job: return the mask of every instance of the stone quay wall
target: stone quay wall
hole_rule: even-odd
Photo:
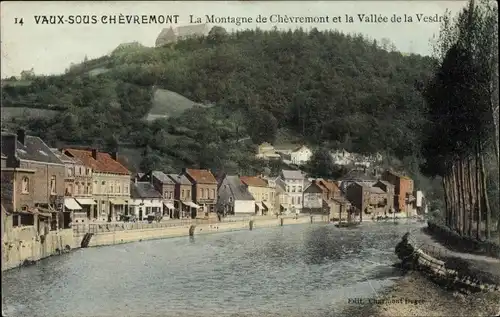
[[[33,225],[13,228],[2,238],[2,271],[21,266],[25,263],[37,261],[47,257],[65,252],[77,247],[72,229],[66,229],[55,231],[51,231],[44,235],[38,235]]]
[[[207,223],[193,221],[188,223],[188,221],[174,225],[156,224],[150,224],[153,226],[143,226],[135,224],[124,224],[120,226],[121,230],[115,230],[104,232],[100,230],[92,235],[88,247],[102,246],[126,243],[147,240],[189,236],[195,236],[220,232],[224,232],[244,230],[251,230],[264,228],[277,227],[287,225],[328,222],[328,216],[314,215],[316,216],[301,216],[297,218],[291,217],[276,218],[262,217],[254,217],[248,220],[230,221]],[[78,243],[82,241],[85,234],[81,231],[75,236]],[[92,230],[87,231],[92,233]]]

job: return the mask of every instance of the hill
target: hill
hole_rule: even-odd
[[[7,106],[31,103],[56,105],[63,110],[53,118],[26,119],[20,124],[51,142],[58,140],[85,143],[101,142],[103,147],[113,147],[120,141],[133,142],[143,153],[141,168],[176,169],[186,165],[240,172],[262,170],[262,163],[252,161],[254,147],[238,140],[250,136],[254,144],[264,141],[274,141],[278,131],[286,130],[308,143],[330,147],[342,146],[348,150],[366,153],[382,151],[400,158],[419,156],[420,130],[424,122],[424,104],[417,87],[430,76],[433,63],[432,58],[384,51],[376,42],[335,32],[319,32],[314,29],[310,32],[299,30],[286,32],[251,30],[229,34],[219,32],[200,38],[183,40],[166,47],[150,48],[137,45],[129,46],[97,59],[86,61],[61,76],[35,77],[29,87],[9,87],[2,91],[2,99]],[[148,114],[176,117],[147,121]],[[195,104],[214,104],[209,109]]]

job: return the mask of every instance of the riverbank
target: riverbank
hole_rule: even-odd
[[[366,299],[360,303],[354,304],[349,304],[345,314],[359,317],[372,316],[390,317],[401,316],[497,316],[500,309],[500,292],[477,293],[466,295],[445,290],[418,272],[410,272],[397,281],[392,287],[370,299]],[[410,237],[424,251],[445,261],[446,266],[466,273],[484,282],[500,284],[500,260],[491,257],[466,253],[462,253],[450,250],[428,235],[426,230],[413,231]]]
[[[314,215],[316,216],[286,217],[281,218],[255,217],[250,220],[235,221],[231,222],[200,223],[189,223],[166,227],[114,231],[108,232],[99,232],[92,235],[87,247],[93,247],[120,244],[140,241],[189,236],[195,236],[223,232],[245,230],[251,230],[297,224],[316,223],[325,223],[329,221],[326,216]],[[77,235],[79,241],[83,240],[83,235]]]
[[[177,224],[161,224],[157,227],[153,224],[145,224],[145,226],[135,226],[127,223],[112,226],[111,231],[108,224],[102,224],[103,230],[95,231],[90,237],[87,247],[94,247],[105,246],[142,241],[179,237],[183,237],[241,230],[251,230],[297,224],[316,223],[323,223],[328,222],[327,217],[318,215],[313,216],[287,217],[254,217],[250,219],[224,222],[204,223],[189,222]],[[14,229],[8,236],[8,241],[2,241],[2,271],[8,270],[28,264],[32,264],[47,257],[58,255],[62,253],[81,248],[81,244],[85,236],[85,232],[77,232],[71,229],[62,230],[51,232],[44,236],[38,236],[33,226],[27,226]]]
[[[423,276],[416,272],[411,272],[396,282],[395,285],[385,292],[366,300],[361,304],[350,304],[347,310],[345,311],[346,315],[364,317],[370,316],[385,317],[408,316],[495,316],[499,309],[500,297],[500,293],[482,293],[465,296],[461,294],[447,292]],[[376,299],[377,303],[371,303]]]

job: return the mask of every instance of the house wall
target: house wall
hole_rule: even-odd
[[[365,205],[364,207],[365,202],[363,200],[363,187],[355,183],[353,184],[352,184],[346,188],[346,198],[350,201],[353,206],[359,210],[364,210]]]
[[[7,165],[7,159],[5,158],[1,158],[1,165],[0,165],[2,169],[6,167]]]
[[[30,209],[35,207],[34,191],[35,177],[35,170],[11,169],[3,168],[1,175],[1,194],[2,204],[6,209],[8,211],[19,211],[23,206],[27,206]],[[28,180],[29,184],[28,192],[24,194],[22,186],[25,176]]]
[[[107,221],[110,208],[112,208],[113,216],[113,220],[117,220],[117,208],[128,208],[125,206],[121,207],[115,206],[114,208],[110,202],[111,199],[118,198],[126,200],[130,200],[130,175],[124,175],[104,173],[94,172],[93,175],[93,191],[94,199],[97,200],[98,219],[102,221]]]
[[[194,184],[193,187],[193,199],[195,203],[203,207],[205,212],[215,212],[215,205],[217,201],[217,184]]]
[[[309,149],[305,148],[303,148],[299,150],[291,153],[291,160],[293,164],[302,165],[300,164],[305,164],[311,158],[312,154],[312,153]]]
[[[30,184],[30,186],[33,190],[33,199],[35,203],[48,204],[51,196],[56,196],[63,197],[65,192],[65,165],[61,164],[53,164],[20,160],[20,168],[35,170],[33,180]],[[55,193],[51,193],[50,183],[52,176],[55,176],[56,181],[55,188]]]
[[[93,184],[92,169],[85,166],[81,164],[65,164],[65,191],[68,196],[83,198],[88,198],[92,197],[93,193]]]
[[[288,180],[286,179],[282,181],[285,187],[285,190],[290,199],[290,205],[300,212],[302,208],[302,204],[303,192],[305,183],[304,180],[294,180],[296,179]]]
[[[251,215],[255,214],[255,200],[237,200],[235,201],[234,202],[234,212],[236,215],[241,214],[251,214]]]

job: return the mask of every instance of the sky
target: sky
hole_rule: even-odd
[[[269,29],[276,27],[280,29],[294,29],[302,26],[306,30],[315,27],[320,30],[330,29],[348,33],[360,33],[373,39],[389,38],[399,51],[424,55],[430,55],[432,51],[431,40],[440,31],[440,23],[418,21],[418,16],[443,16],[448,8],[453,17],[466,5],[466,1],[424,1],[409,0],[405,1],[199,1],[128,1],[124,2],[116,1],[95,2],[87,1],[51,1],[29,2],[13,1],[1,2],[1,78],[20,75],[21,71],[33,68],[35,73],[47,75],[62,73],[72,63],[80,63],[86,56],[90,59],[108,54],[120,44],[136,41],[146,46],[153,46],[158,35],[162,29],[190,24],[190,15],[202,17],[202,21],[207,22],[204,15],[215,15],[219,17],[245,17],[253,19],[252,23],[242,25],[215,23],[209,25],[221,25],[229,31],[233,30],[254,28]],[[179,15],[178,24],[135,24],[131,23],[119,24],[102,23],[102,17],[115,16],[118,23],[120,14],[124,16],[137,15],[158,16]],[[280,23],[268,21],[264,23],[256,23],[255,19],[260,15],[268,18],[272,15],[295,17],[329,17],[329,23],[302,23],[298,22]],[[387,22],[373,23],[359,21],[359,14],[387,17]],[[41,24],[43,16],[62,16],[63,24]],[[86,15],[96,15],[98,24],[78,24],[78,19]],[[404,22],[405,16],[412,16],[412,22]],[[391,22],[393,17],[401,17],[401,22]],[[352,23],[346,21],[346,15],[353,17]],[[332,22],[336,16],[338,21]]]

